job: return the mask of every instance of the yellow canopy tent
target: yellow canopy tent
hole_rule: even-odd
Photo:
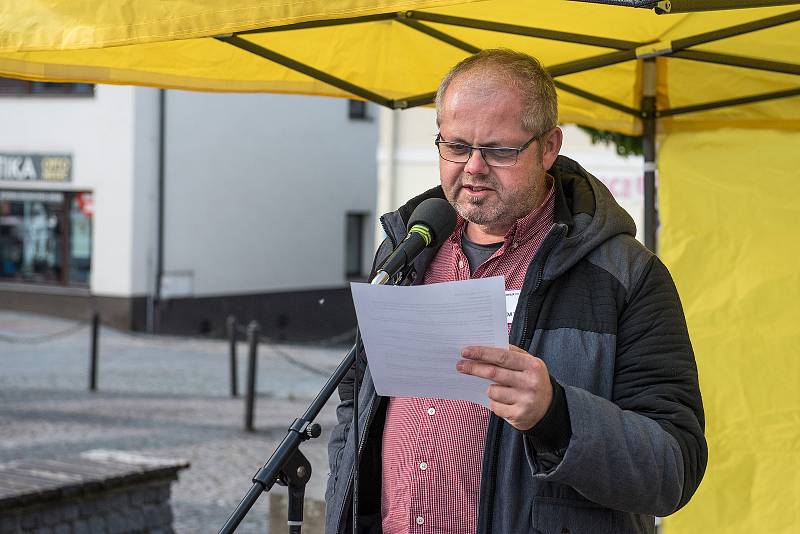
[[[800,128],[798,99],[785,100],[799,95],[800,17],[799,2],[783,0],[709,0],[703,1],[595,0],[626,5],[660,5],[787,4],[776,7],[657,16],[645,10],[562,0],[420,1],[309,1],[209,0],[69,2],[0,0],[0,75],[37,80],[153,85],[166,88],[218,91],[262,91],[358,97],[397,109],[429,104],[438,81],[451,64],[481,48],[503,46],[532,53],[542,60],[556,79],[560,94],[561,120],[633,134],[644,133],[651,142],[656,123],[662,133],[723,127]],[[646,144],[645,206],[655,206],[654,142]],[[645,242],[655,250],[655,210],[646,210]]]
[[[706,478],[693,502],[666,523],[666,532],[794,532],[800,522],[800,479],[797,450],[800,439],[800,396],[798,266],[796,262],[798,175],[794,146],[800,142],[800,2],[781,0],[489,0],[485,1],[319,0],[162,0],[75,2],[52,0],[0,0],[0,75],[35,80],[129,84],[209,91],[264,91],[364,98],[395,109],[429,104],[439,79],[452,64],[479,49],[502,46],[527,52],[540,58],[557,80],[562,120],[646,137],[646,205],[655,206],[655,133],[661,133],[660,181],[661,255],[671,268],[682,293],[695,346],[706,405],[711,460]],[[655,248],[656,213],[646,212],[646,244]],[[661,15],[637,7],[656,7],[671,14]]]
[[[0,6],[0,75],[27,79],[151,85],[168,88],[217,91],[262,91],[360,97],[397,108],[430,103],[430,94],[447,68],[475,49],[504,46],[536,54],[560,82],[562,120],[630,133],[641,133],[640,107],[643,58],[658,57],[658,102],[663,131],[734,126],[798,128],[800,111],[775,100],[743,107],[716,106],[701,113],[685,113],[695,106],[737,98],[798,95],[800,10],[791,6],[658,16],[648,11],[562,0],[420,1],[306,1],[210,0],[62,2],[56,0],[0,1]]]
[[[250,0],[209,0],[68,2],[55,0],[15,1],[0,1],[0,75],[29,79],[151,85],[168,88],[216,91],[263,91],[361,97],[398,108],[427,103],[441,76],[451,64],[478,48],[504,46],[537,54],[560,82],[562,120],[631,133],[641,132],[639,115],[630,112],[640,107],[642,78],[640,58],[676,59],[660,62],[658,103],[664,131],[730,126],[799,127],[800,111],[786,113],[784,102],[774,101],[746,107],[725,107],[687,114],[688,107],[731,99],[800,94],[797,82],[800,10],[791,6],[658,16],[648,11],[560,0],[459,2],[447,1],[349,1],[273,2]]]

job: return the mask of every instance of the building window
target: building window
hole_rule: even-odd
[[[348,279],[357,279],[364,278],[363,265],[364,235],[364,231],[367,217],[366,213],[346,213],[345,270],[345,274]]]
[[[351,120],[360,120],[367,121],[371,120],[367,112],[368,109],[367,102],[359,100],[348,100],[348,118]]]
[[[94,85],[81,83],[39,82],[7,78],[0,78],[0,95],[13,96],[86,96],[91,97],[94,93]]]
[[[0,280],[9,281],[84,286],[89,284],[92,244],[92,194],[87,192],[68,192],[0,190]]]

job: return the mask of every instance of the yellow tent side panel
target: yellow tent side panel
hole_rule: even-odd
[[[680,291],[697,361],[706,414],[706,432],[709,445],[709,466],[704,480],[693,500],[682,510],[665,520],[665,534],[709,534],[796,533],[800,522],[800,252],[800,172],[796,147],[800,146],[800,133],[770,130],[727,130],[670,134],[662,139],[659,164],[660,254],[670,269]]]

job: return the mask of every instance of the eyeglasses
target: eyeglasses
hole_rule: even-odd
[[[467,144],[455,142],[444,141],[439,133],[436,138],[435,143],[438,149],[440,157],[445,160],[456,163],[464,163],[468,162],[472,154],[473,150],[479,150],[483,158],[487,165],[495,167],[508,167],[513,166],[517,163],[520,153],[529,147],[533,142],[539,138],[543,134],[538,134],[532,138],[519,148],[503,147],[472,146]]]

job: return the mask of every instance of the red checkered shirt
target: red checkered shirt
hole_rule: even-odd
[[[474,534],[476,527],[481,471],[486,434],[490,412],[484,407],[470,402],[428,398],[393,397],[389,399],[382,445],[382,525],[384,534]],[[454,232],[439,250],[425,274],[425,284],[504,275],[506,290],[517,290],[521,288],[528,265],[553,224],[554,216],[554,196],[552,186],[548,195],[539,207],[514,225],[505,236],[502,246],[472,273],[460,242],[465,221],[459,216]]]

